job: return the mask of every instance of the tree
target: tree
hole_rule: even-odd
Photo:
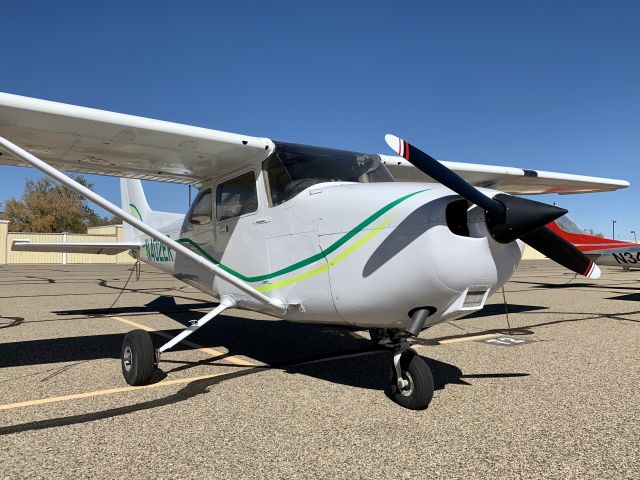
[[[44,178],[37,180],[27,180],[21,201],[13,198],[6,201],[4,205],[4,218],[9,221],[9,227],[10,231],[31,232],[44,232],[59,233],[63,232],[76,233],[86,233],[88,227],[109,224],[120,223],[117,219],[100,217],[88,204],[85,198],[68,188],[48,178]],[[70,176],[79,183],[88,188],[94,188],[83,176]]]

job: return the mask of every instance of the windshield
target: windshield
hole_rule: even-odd
[[[565,215],[555,220],[556,224],[564,231],[568,233],[581,234],[587,233],[575,223],[569,216],[565,214]]]
[[[377,155],[357,153],[348,151],[279,142],[276,142],[276,149],[273,155],[263,162],[263,169],[270,199],[271,205],[274,206],[290,199],[308,187],[317,183],[338,181],[368,183],[379,182],[394,182],[393,177],[382,163]]]

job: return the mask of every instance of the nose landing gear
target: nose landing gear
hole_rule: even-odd
[[[427,408],[433,396],[434,390],[434,384],[432,374],[425,361],[411,348],[406,336],[402,336],[396,344],[388,384],[386,390],[387,395],[395,402],[408,409],[419,410]]]

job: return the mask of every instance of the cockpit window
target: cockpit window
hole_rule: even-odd
[[[248,172],[232,179],[219,184],[216,190],[216,217],[218,221],[228,220],[245,214],[255,212],[258,208],[258,203],[256,187],[256,178],[254,172]]]
[[[367,183],[380,182],[394,182],[393,177],[382,163],[377,155],[365,154],[347,151],[293,144],[281,142],[276,142],[276,150],[268,159],[263,162],[263,169],[271,206],[276,206],[292,198],[305,189],[317,183],[338,181]]]

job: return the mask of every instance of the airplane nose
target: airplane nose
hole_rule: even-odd
[[[442,285],[451,290],[462,293],[473,287],[477,290],[499,288],[513,273],[521,258],[524,245],[520,241],[503,244],[497,242],[488,235],[474,236],[466,236],[453,233],[446,225],[437,225],[432,228],[426,239],[427,260],[435,276]],[[476,227],[482,228],[482,224]]]

